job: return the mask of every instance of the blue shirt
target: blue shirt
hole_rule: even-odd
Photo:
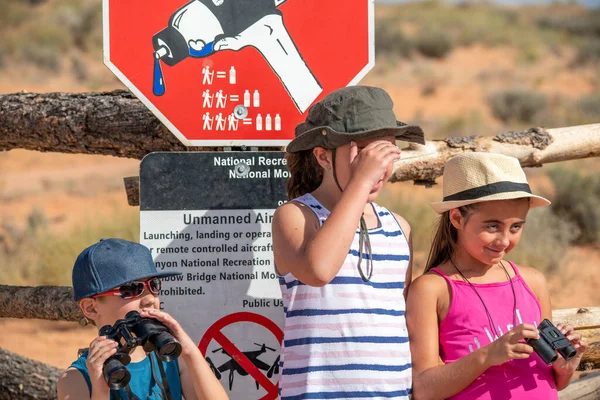
[[[141,400],[161,400],[161,390],[153,378],[151,361],[153,365],[157,379],[161,380],[160,370],[157,363],[158,359],[154,353],[150,353],[146,358],[139,362],[132,362],[126,366],[131,375],[131,379],[129,385],[131,392]],[[170,362],[163,362],[163,365],[173,400],[182,400],[180,373],[178,362],[179,361],[175,360]],[[70,365],[80,371],[85,379],[91,394],[92,387],[87,368],[86,363],[88,355],[88,350]],[[117,391],[119,395],[120,399],[114,396],[115,391],[111,391],[111,400],[128,399],[127,391],[122,390]]]

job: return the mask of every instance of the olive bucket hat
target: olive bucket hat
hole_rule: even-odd
[[[425,144],[423,131],[420,126],[407,124],[396,119],[393,110],[393,102],[388,93],[381,88],[366,86],[351,86],[334,91],[318,102],[312,105],[305,121],[297,125],[294,138],[287,147],[287,152],[294,153],[318,147],[333,149],[354,141],[389,136],[393,136],[397,139],[421,144]]]

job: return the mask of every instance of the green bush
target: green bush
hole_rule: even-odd
[[[426,57],[433,58],[443,58],[453,49],[453,44],[450,38],[445,33],[438,31],[432,31],[426,29],[420,33],[416,40],[415,46],[420,53]]]
[[[594,175],[584,176],[577,171],[558,167],[550,170],[550,177],[554,184],[556,192],[551,209],[556,215],[572,223],[579,229],[574,243],[581,244],[600,244],[600,176]]]
[[[583,122],[583,123],[587,123],[600,122],[600,94],[594,94],[582,97],[576,102],[575,107],[577,113]]]
[[[547,101],[545,94],[536,92],[518,89],[495,92],[488,98],[488,103],[494,116],[504,122],[518,121],[525,123],[532,123],[538,115],[546,109]]]
[[[512,251],[507,258],[518,264],[536,268],[544,272],[553,272],[557,270],[565,256],[567,249],[577,235],[578,230],[576,226],[565,219],[552,213],[549,208],[532,209],[527,217],[520,243]]]
[[[409,58],[412,51],[412,43],[406,38],[402,32],[396,25],[394,21],[389,19],[383,19],[377,21],[375,28],[375,47],[377,55],[394,56],[399,56]]]
[[[583,65],[587,64],[600,63],[600,38],[593,38],[587,40],[579,47],[577,55],[574,61],[574,65]]]
[[[562,31],[565,31],[571,34],[583,36],[600,36],[600,10],[593,10],[584,14],[576,15],[568,15],[568,13],[561,13],[560,15],[544,16],[537,18],[536,22],[540,27]]]
[[[387,184],[376,202],[382,205],[406,219],[410,223],[412,237],[414,258],[413,256],[413,262],[415,273],[420,274],[425,266],[430,248],[432,237],[437,219],[437,214],[429,207],[428,199],[420,196],[415,199],[412,182],[403,183]]]
[[[101,52],[102,39],[102,0],[56,0],[44,6],[36,6],[10,0],[0,0],[0,49],[7,62],[30,63],[54,71],[58,71],[63,64],[62,59],[68,59],[75,52],[97,53]],[[29,0],[30,3],[37,0]]]
[[[104,237],[118,237],[134,241],[139,241],[139,214],[134,210],[115,209],[111,218],[105,218],[95,222],[83,221],[84,225],[64,234],[57,234],[51,231],[46,217],[40,210],[34,210],[29,216],[25,227],[20,227],[3,220],[0,227],[0,283],[12,285],[71,285],[71,273],[74,262],[77,256],[83,249]]]

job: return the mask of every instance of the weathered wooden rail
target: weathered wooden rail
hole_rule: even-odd
[[[222,150],[218,148],[185,148],[136,97],[126,90],[100,93],[20,93],[0,95],[0,150],[21,149],[55,152],[110,155],[138,159],[153,151],[169,151]],[[496,152],[517,157],[524,167],[540,166],[547,163],[600,156],[600,124],[552,129],[535,128],[521,132],[509,132],[494,136],[461,137],[432,141],[423,146],[413,145],[403,151],[401,160],[395,164],[391,182],[410,180],[429,185],[442,175],[445,162],[458,153],[468,151]],[[0,318],[29,318],[86,322],[72,298],[72,289],[68,287],[17,287],[0,285]],[[0,349],[0,399],[56,399],[56,381],[61,371],[53,367]],[[600,368],[600,307],[556,310],[552,314],[555,322],[569,323],[582,333],[590,345],[579,368],[586,370]],[[592,372],[560,393],[561,400],[600,400],[600,373]],[[139,182],[135,177],[125,181],[130,205],[139,205]]]

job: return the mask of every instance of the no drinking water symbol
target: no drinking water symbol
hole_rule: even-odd
[[[160,61],[169,66],[174,66],[188,57],[203,58],[211,55],[218,51],[229,50],[238,51],[246,47],[253,47],[259,51],[276,74],[301,113],[307,109],[322,91],[322,87],[304,61],[283,22],[282,13],[276,8],[286,0],[192,0],[174,12],[171,16],[167,27],[155,34],[152,38],[154,53],[154,78],[153,93],[159,97],[165,93],[166,87]]]

